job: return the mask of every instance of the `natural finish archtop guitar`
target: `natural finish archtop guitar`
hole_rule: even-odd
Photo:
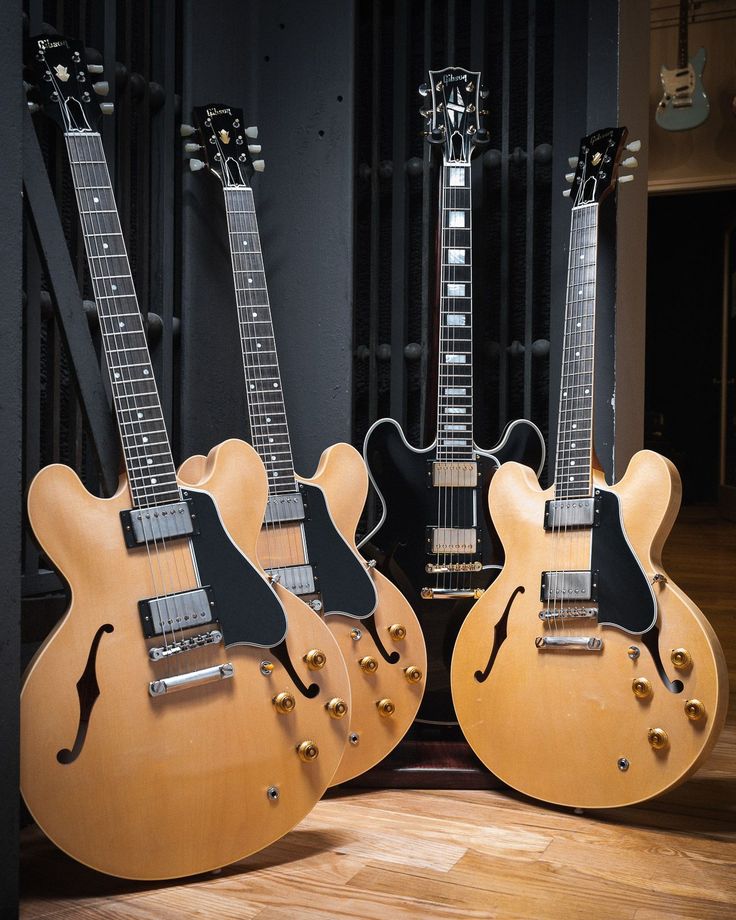
[[[338,444],[324,452],[314,479],[297,477],[294,466],[251,180],[264,161],[251,158],[262,148],[250,142],[257,129],[244,127],[242,110],[217,103],[194,109],[196,131],[186,145],[189,152],[203,151],[204,159],[189,160],[195,172],[206,164],[222,183],[233,277],[237,324],[241,346],[252,441],[267,468],[269,491],[266,513],[258,545],[258,555],[282,597],[299,597],[311,607],[315,618],[323,616],[345,658],[351,682],[352,707],[349,743],[332,783],[354,778],[379,762],[397,745],[415,718],[425,685],[426,656],[421,629],[411,607],[398,590],[362,559],[355,546],[355,529],[365,501],[368,486],[366,469],[360,454],[348,444]],[[180,470],[181,477],[196,482],[203,459],[192,458]],[[320,407],[314,406],[314,418],[318,419]]]
[[[428,687],[419,715],[422,722],[455,723],[449,684],[450,657],[457,631],[465,615],[497,574],[503,557],[484,501],[493,472],[506,458],[528,463],[538,474],[544,461],[544,442],[536,426],[525,420],[509,423],[496,447],[484,451],[475,444],[473,433],[473,378],[472,190],[471,159],[475,150],[489,142],[488,132],[482,125],[481,101],[488,93],[480,87],[481,73],[451,67],[429,73],[429,84],[420,87],[420,94],[432,100],[425,111],[427,142],[442,149],[438,223],[441,234],[439,338],[438,343],[437,439],[422,450],[409,445],[398,423],[391,419],[379,419],[367,433],[363,452],[382,506],[382,519],[363,544],[363,552],[378,559],[379,568],[406,596],[420,619],[428,650]]]
[[[635,454],[622,480],[609,487],[594,462],[594,366],[599,207],[612,206],[618,177],[626,136],[625,128],[610,128],[583,138],[572,184],[572,209],[554,486],[543,492],[528,469],[511,462],[495,474],[490,491],[490,511],[507,554],[502,573],[467,617],[459,633],[452,661],[452,691],[460,726],[473,749],[491,771],[519,791],[549,802],[577,807],[604,808],[633,804],[660,794],[687,778],[704,760],[717,738],[725,717],[728,695],[726,663],[719,642],[705,617],[662,570],[662,548],[678,512],[681,490],[679,475],[668,459],[647,450]]]
[[[265,473],[256,453],[244,442],[229,442],[212,452],[202,487],[183,486],[177,478],[105,157],[82,42],[41,35],[30,42],[30,56],[38,81],[38,98],[64,130],[126,469],[115,496],[104,500],[91,495],[70,468],[56,464],[39,471],[28,491],[28,513],[36,538],[71,588],[70,608],[35,655],[24,677],[21,699],[21,791],[36,822],[63,851],[96,870],[127,878],[160,879],[200,873],[246,856],[285,834],[312,808],[332,778],[348,737],[349,684],[343,660],[329,630],[307,611],[286,609],[261,569],[252,562],[268,491]],[[224,523],[233,504],[239,509],[238,529],[231,534]]]

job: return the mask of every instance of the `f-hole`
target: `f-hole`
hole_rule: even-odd
[[[666,688],[673,693],[681,693],[684,688],[683,682],[678,679],[671,681],[665,671],[660,652],[659,645],[659,626],[655,625],[646,633],[641,636],[641,641],[650,652],[659,676]]]
[[[294,669],[285,640],[271,649],[274,655],[281,663],[295,684],[302,695],[309,699],[315,698],[320,692],[319,684],[313,683],[307,687],[302,681]]]
[[[400,655],[398,651],[388,653],[383,644],[378,634],[374,616],[373,614],[361,621],[365,626],[372,637],[378,650],[385,661],[391,664],[396,664],[400,659]]]
[[[494,641],[490,656],[486,666],[483,670],[476,670],[474,674],[475,680],[480,683],[484,682],[490,674],[491,670],[501,646],[507,637],[507,623],[511,608],[514,601],[518,594],[526,592],[524,586],[518,586],[514,590],[509,599],[502,615],[494,627]]]
[[[97,631],[92,641],[86,665],[84,670],[76,686],[79,699],[80,713],[78,726],[75,740],[71,749],[62,749],[57,752],[57,762],[66,765],[73,763],[81,752],[86,736],[92,709],[100,693],[99,687],[96,676],[96,658],[99,645],[103,633],[113,633],[114,627],[110,624],[104,624]]]

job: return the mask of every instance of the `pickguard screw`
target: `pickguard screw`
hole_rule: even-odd
[[[274,668],[273,663],[269,661],[263,660],[260,665],[260,672],[265,676],[269,676],[273,672]]]
[[[617,766],[620,771],[625,772],[629,769],[630,762],[626,757],[622,757],[617,760]]]
[[[356,746],[360,743],[360,737],[358,733],[352,732],[349,736],[349,741],[351,745]]]
[[[280,796],[279,790],[277,786],[270,786],[267,790],[267,796],[269,800],[274,802],[278,800]]]

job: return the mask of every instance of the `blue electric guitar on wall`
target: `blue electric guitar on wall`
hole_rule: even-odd
[[[703,87],[702,76],[706,60],[706,52],[704,47],[700,48],[690,61],[688,58],[688,20],[689,0],[680,0],[678,51],[678,67],[670,69],[662,65],[660,72],[663,94],[656,111],[656,121],[659,126],[670,131],[682,131],[692,129],[703,123],[708,117],[710,108],[708,98]]]

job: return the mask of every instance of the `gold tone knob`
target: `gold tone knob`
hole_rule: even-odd
[[[423,676],[422,671],[418,668],[414,666],[410,666],[406,668],[405,667],[404,672],[407,680],[411,683],[417,683],[421,681]]]
[[[348,707],[345,701],[342,698],[336,697],[328,701],[325,706],[330,716],[335,719],[342,719],[347,713]]]
[[[669,740],[667,732],[663,729],[659,728],[650,728],[647,735],[650,746],[656,750],[662,750],[669,746]]]
[[[388,717],[392,716],[395,712],[396,708],[392,700],[385,698],[376,702],[376,705],[381,716]]]
[[[290,692],[279,692],[272,700],[274,706],[279,713],[286,714],[291,712],[294,710],[296,702],[295,698]]]
[[[706,711],[704,704],[697,699],[686,700],[685,707],[685,712],[688,718],[692,721],[697,721],[702,719],[705,717]]]
[[[312,740],[305,740],[298,745],[296,750],[299,757],[303,762],[311,762],[317,759],[319,752],[317,745]]]
[[[650,682],[647,678],[641,677],[632,679],[632,689],[635,696],[639,699],[645,699],[651,696],[652,692],[652,687]]]
[[[369,656],[365,656],[358,660],[358,663],[361,669],[365,672],[371,674],[376,672],[378,667],[378,663],[375,658]]]
[[[692,664],[692,657],[689,651],[683,648],[672,649],[671,656],[671,661],[675,668],[679,670],[684,670],[690,668]]]
[[[391,637],[394,641],[400,641],[406,639],[406,627],[401,624],[392,624],[388,629],[389,633]]]
[[[326,663],[326,656],[324,652],[319,649],[312,649],[307,652],[303,659],[306,663],[309,669],[314,671],[323,669]]]

